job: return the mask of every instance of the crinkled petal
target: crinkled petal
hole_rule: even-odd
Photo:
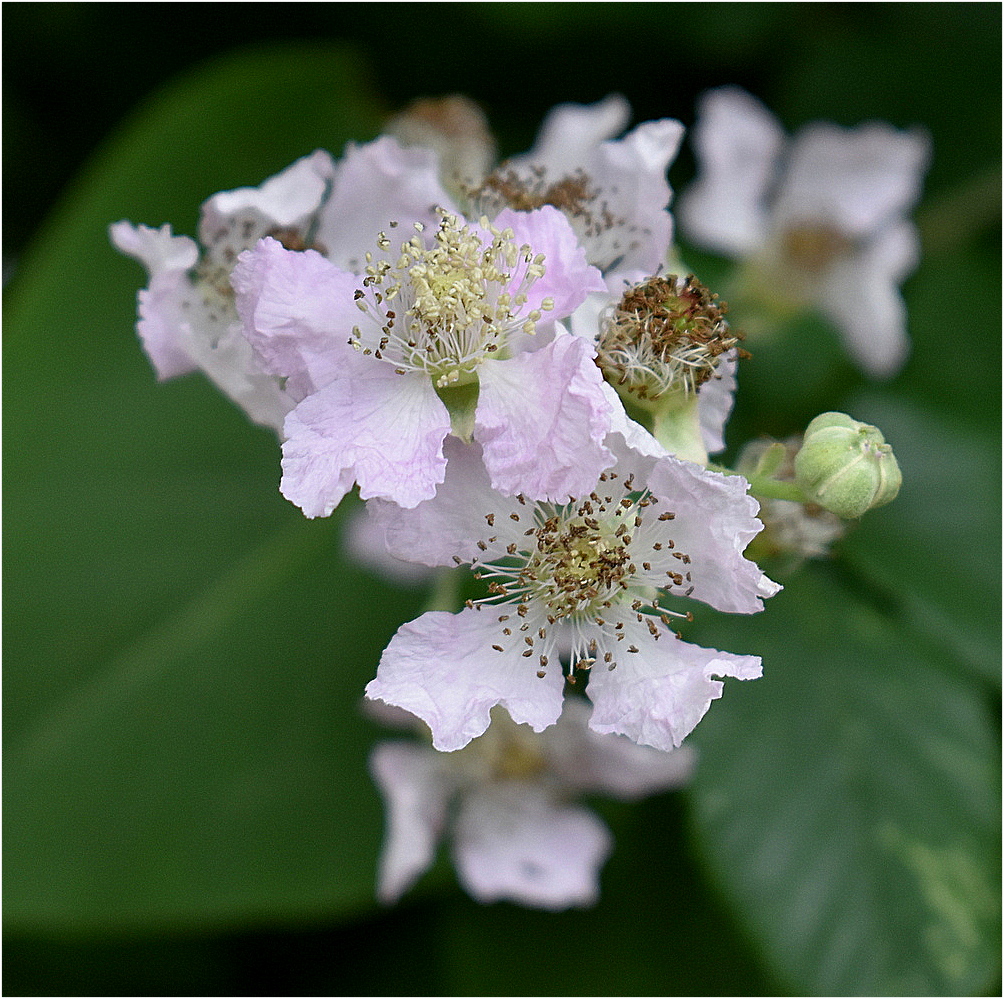
[[[529,212],[519,212],[505,208],[494,220],[494,226],[499,229],[510,228],[516,245],[528,244],[534,255],[543,254],[545,274],[528,289],[526,303],[518,308],[518,316],[525,317],[533,310],[539,310],[544,299],[552,298],[553,308],[543,314],[547,320],[560,320],[571,314],[585,299],[590,292],[602,291],[606,288],[599,270],[587,263],[585,251],[564,214],[549,204]],[[521,270],[513,283],[518,284],[522,277]]]
[[[187,272],[198,260],[198,247],[194,241],[185,236],[174,236],[169,224],[156,229],[121,221],[109,227],[111,241],[119,251],[132,257],[144,265],[150,277],[149,287],[138,294],[139,318],[137,329],[143,346],[159,379],[163,380],[196,370],[198,366],[192,355],[192,321],[197,322],[201,307]]]
[[[542,734],[549,771],[559,776],[567,787],[585,793],[603,793],[625,800],[635,800],[656,793],[680,787],[690,780],[697,755],[690,745],[666,752],[639,745],[623,735],[601,734],[587,727],[591,711],[587,701],[570,697],[565,700],[563,713],[557,724]]]
[[[500,361],[487,361],[480,368],[480,391],[475,420],[475,437],[483,447],[485,463],[493,486],[505,494],[523,494],[529,499],[563,501],[572,496],[588,494],[594,487],[600,472],[614,462],[603,442],[611,426],[612,407],[605,396],[601,374],[593,361],[594,349],[586,340],[562,332],[542,350]]]
[[[600,821],[583,808],[556,803],[542,787],[519,782],[509,782],[475,790],[462,798],[455,831],[454,856],[459,877],[466,891],[482,903],[503,900],[552,911],[595,904],[599,895],[599,870],[612,849],[612,837]]]
[[[771,224],[765,200],[776,180],[779,160],[786,143],[784,131],[763,104],[741,89],[729,86],[707,91],[698,101],[698,119],[691,133],[699,168],[698,179],[681,195],[676,208],[676,215],[684,233],[696,245],[731,256],[747,256],[767,241]]]
[[[490,722],[490,710],[501,703],[516,723],[526,723],[538,732],[555,722],[561,712],[563,677],[559,668],[549,669],[544,677],[537,677],[537,659],[523,656],[518,645],[511,643],[507,651],[499,652],[491,646],[503,640],[495,608],[468,608],[457,614],[430,612],[400,628],[382,655],[376,678],[367,685],[366,696],[406,709],[428,723],[436,750],[456,751],[487,730]]]
[[[858,255],[839,261],[830,271],[821,294],[820,307],[841,330],[851,352],[864,369],[873,377],[889,377],[900,369],[908,354],[907,310],[899,290],[899,283],[918,263],[920,250],[918,236],[912,223],[904,222],[880,232]]]
[[[723,611],[752,614],[762,609],[762,599],[778,591],[781,587],[767,579],[757,565],[743,556],[743,551],[764,525],[755,518],[759,508],[756,500],[747,495],[748,482],[741,476],[721,474],[671,456],[659,460],[648,475],[648,490],[665,502],[665,508],[676,516],[668,525],[667,532],[674,542],[676,554],[689,556],[690,562],[683,566],[689,573],[693,597]]]
[[[354,327],[364,320],[352,297],[362,283],[355,275],[337,268],[315,251],[294,252],[287,249],[274,239],[263,239],[252,250],[241,253],[231,279],[237,294],[236,307],[244,325],[244,333],[255,352],[264,371],[286,379],[285,390],[297,402],[343,373],[355,353],[347,343]]]
[[[610,384],[604,381],[603,390],[613,410],[609,434],[619,434],[627,448],[642,456],[660,458],[668,456],[668,453],[661,443],[647,430],[628,416],[619,395]],[[619,447],[612,441],[608,439],[608,444]]]
[[[759,677],[762,671],[760,657],[735,655],[699,647],[679,640],[671,632],[664,632],[658,641],[654,641],[644,625],[631,618],[625,621],[625,640],[617,644],[619,653],[623,652],[621,646],[633,645],[639,652],[619,654],[615,670],[607,670],[597,666],[591,672],[587,692],[595,707],[589,725],[595,732],[621,734],[640,744],[667,751],[679,746],[705,714],[712,700],[721,696],[723,683],[711,677],[724,675],[746,680]]]
[[[618,276],[625,271],[639,269],[648,274],[656,273],[666,261],[673,235],[672,217],[668,210],[672,194],[667,178],[667,172],[679,149],[684,130],[680,122],[670,119],[642,123],[622,139],[602,143],[586,166],[590,180],[600,191],[605,207],[619,222],[615,229],[617,243],[604,250],[602,268],[613,291],[618,288]]]
[[[338,167],[333,190],[320,215],[316,240],[334,264],[347,270],[362,272],[367,251],[377,255],[376,236],[383,231],[390,237],[394,253],[413,235],[415,222],[435,230],[440,220],[435,210],[437,206],[456,212],[439,180],[437,156],[432,150],[414,147],[404,148],[393,138],[385,136],[364,145],[349,144]]]
[[[398,375],[389,365],[372,361],[347,369],[344,376],[303,400],[286,418],[281,492],[309,517],[328,516],[356,481],[362,498],[380,497],[409,508],[433,496],[446,471],[443,442],[450,425],[448,412],[423,374]]]
[[[534,146],[530,151],[510,161],[510,165],[518,169],[542,165],[550,178],[556,179],[572,174],[585,163],[600,143],[621,133],[630,119],[630,105],[622,95],[612,94],[590,106],[568,103],[554,106],[544,118]]]
[[[918,131],[900,131],[885,123],[873,122],[851,129],[823,122],[808,125],[799,132],[792,144],[791,157],[775,206],[775,228],[814,222],[829,223],[846,236],[858,238],[872,234],[896,216],[905,212],[918,201],[930,153],[930,140],[925,133]]]
[[[378,896],[385,903],[395,902],[432,863],[446,819],[448,801],[454,787],[436,754],[424,747],[402,743],[380,743],[370,755],[370,769],[384,799],[387,814],[385,839],[379,863]]]
[[[515,499],[504,497],[492,488],[479,445],[463,443],[450,435],[444,443],[443,451],[447,461],[445,477],[434,498],[406,510],[385,501],[374,500],[367,504],[369,515],[380,527],[389,552],[396,557],[416,561],[428,566],[452,566],[456,557],[465,562],[503,557],[507,546],[513,542],[522,543],[525,526],[521,521],[511,519],[510,514],[520,517],[521,508]],[[482,549],[476,544],[480,540],[486,546]]]
[[[320,207],[329,189],[334,173],[334,165],[330,154],[322,150],[316,150],[267,180],[258,187],[246,187],[215,194],[203,204],[200,225],[200,235],[207,246],[212,243],[214,234],[221,229],[228,229],[236,215],[258,216],[269,226],[279,229],[296,228],[304,224]]]
[[[714,376],[700,387],[698,394],[698,415],[703,443],[709,454],[717,454],[725,449],[724,429],[733,408],[735,393],[737,388],[736,373],[738,361],[737,351],[733,349],[721,357],[716,367]]]

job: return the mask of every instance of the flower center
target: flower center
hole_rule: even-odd
[[[788,265],[796,270],[815,275],[821,274],[839,257],[848,252],[852,247],[851,241],[843,234],[833,227],[825,224],[807,224],[786,229],[781,235],[781,248]]]
[[[589,668],[600,654],[610,670],[617,665],[612,648],[624,639],[625,620],[643,621],[656,640],[673,617],[691,617],[659,606],[664,591],[674,590],[688,597],[692,591],[689,556],[678,551],[666,532],[674,513],[659,510],[659,498],[644,490],[636,491],[632,475],[620,481],[615,471],[601,474],[600,491],[562,506],[542,503],[524,512],[510,511],[507,518],[518,527],[530,524],[506,549],[508,557],[477,565],[475,577],[488,581],[489,597],[466,605],[483,609],[515,605],[516,616],[506,613],[498,615],[502,641],[492,647],[501,653],[509,643],[520,643],[523,657],[539,656],[539,676],[544,676],[556,643],[554,630],[560,623],[571,647],[571,671]],[[484,551],[497,542],[508,525],[494,511],[485,518],[490,527],[500,526],[499,533],[477,544]],[[632,644],[626,651],[638,652]]]
[[[652,402],[672,391],[686,397],[693,395],[714,373],[722,355],[734,347],[742,335],[731,329],[724,316],[727,307],[692,276],[683,279],[670,275],[655,277],[627,289],[619,303],[608,308],[601,318],[596,360],[609,382],[638,402]]]
[[[416,235],[402,245],[397,261],[376,260],[368,253],[363,288],[354,293],[358,306],[373,322],[354,329],[349,343],[364,353],[393,364],[399,374],[422,370],[439,389],[476,383],[478,366],[488,357],[505,357],[509,338],[516,331],[533,334],[542,311],[526,309],[528,289],[544,274],[543,254],[534,255],[528,245],[516,246],[511,229],[499,231],[482,218],[482,226],[492,238],[487,242],[455,216],[441,210],[441,222],[430,246],[422,238],[423,226],[416,224]],[[384,253],[390,249],[390,240],[381,233],[377,245]],[[547,298],[540,304],[543,311],[553,307],[553,302]]]

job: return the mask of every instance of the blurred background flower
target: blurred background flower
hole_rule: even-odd
[[[988,4],[485,4],[179,5],[7,4],[4,57],[6,536],[5,991],[11,994],[966,994],[999,991],[1000,413],[1000,193],[999,8]],[[922,263],[903,285],[912,353],[900,373],[878,385],[857,370],[833,328],[814,316],[751,348],[726,436],[728,460],[748,438],[799,434],[818,412],[836,409],[881,428],[904,472],[902,493],[835,542],[833,560],[804,562],[763,614],[745,621],[698,615],[687,640],[762,655],[764,679],[734,688],[694,733],[697,767],[688,789],[635,803],[589,801],[615,837],[596,908],[558,914],[476,903],[458,890],[444,855],[395,909],[380,909],[373,895],[384,817],[365,763],[380,730],[357,713],[358,698],[391,634],[424,606],[421,587],[398,588],[342,557],[339,533],[351,511],[311,523],[278,495],[279,457],[273,434],[252,424],[198,375],[158,385],[135,338],[135,296],[143,271],[109,247],[106,226],[121,218],[195,234],[200,203],[217,191],[257,184],[319,146],[339,156],[347,140],[367,140],[414,98],[463,92],[483,106],[503,157],[527,150],[552,105],[624,94],[637,123],[669,116],[693,126],[699,93],[732,83],[761,99],[789,135],[819,119],[849,128],[872,119],[928,133],[933,156],[917,213]],[[714,290],[729,264],[681,242],[682,259]],[[696,173],[687,136],[669,181],[680,192]]]

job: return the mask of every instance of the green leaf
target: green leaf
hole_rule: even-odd
[[[999,686],[1001,682],[1000,637],[1000,571],[997,554],[1000,550],[1000,439],[986,429],[950,423],[888,392],[866,391],[854,397],[848,410],[857,417],[879,426],[894,450],[905,478],[899,496],[886,507],[868,512],[840,545],[840,555],[894,603],[911,631],[924,634],[950,652],[950,657],[972,673]]]
[[[483,906],[459,897],[442,905],[442,939],[448,960],[443,963],[450,976],[441,988],[449,995],[777,995],[776,987],[709,888],[686,843],[683,809],[678,795],[663,795],[630,806],[603,804],[603,811],[616,837],[615,851],[602,872],[602,896],[595,908],[554,913],[526,910],[507,904]]]
[[[990,987],[999,970],[999,749],[989,709],[980,688],[946,667],[943,652],[895,620],[876,612],[839,582],[838,571],[812,567],[796,577],[759,618],[714,620],[715,641],[723,648],[763,654],[764,678],[745,684],[731,683],[692,736],[702,755],[691,793],[696,834],[710,871],[774,967],[794,991],[818,995],[976,994]]]
[[[250,424],[199,377],[157,385],[135,338],[135,294],[143,279],[138,267],[109,248],[106,225],[122,217],[192,232],[201,200],[220,188],[255,183],[316,147],[339,148],[374,131],[374,107],[354,57],[339,48],[313,45],[276,47],[234,55],[181,79],[154,99],[98,156],[20,265],[6,304],[6,852],[5,917],[13,932],[108,931],[218,927],[322,915],[333,918],[370,906],[383,818],[365,764],[374,729],[357,712],[363,688],[394,628],[418,611],[419,593],[396,591],[349,563],[338,549],[338,533],[346,516],[312,523],[278,496],[279,454],[275,438]]]

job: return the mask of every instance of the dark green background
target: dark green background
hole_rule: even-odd
[[[522,4],[9,4],[4,6],[4,262],[13,275],[5,303],[5,994],[961,994],[999,989],[1000,7],[989,4]],[[796,431],[820,409],[841,408],[879,424],[897,449],[906,481],[898,501],[864,519],[829,565],[804,568],[757,618],[700,615],[688,638],[765,658],[764,680],[728,686],[695,735],[704,761],[692,790],[630,807],[596,803],[618,837],[596,910],[555,916],[467,900],[444,862],[396,909],[380,911],[371,898],[382,811],[364,768],[377,728],[359,719],[355,702],[389,634],[421,608],[421,591],[396,591],[338,558],[339,519],[308,523],[277,495],[277,446],[196,377],[157,386],[133,336],[139,269],[107,247],[105,225],[122,217],[193,233],[200,201],[217,189],[255,183],[314,147],[374,136],[384,115],[416,96],[462,90],[484,104],[506,153],[526,148],[550,105],[624,92],[640,120],[669,115],[691,125],[696,94],[726,82],[757,93],[791,129],[817,117],[851,125],[870,117],[929,129],[935,153],[919,213],[926,259],[906,285],[914,352],[904,372],[886,386],[865,382],[828,329],[810,321],[758,349],[744,371],[728,441]],[[693,173],[686,149],[670,174],[678,190]],[[716,262],[690,254],[710,281]]]

